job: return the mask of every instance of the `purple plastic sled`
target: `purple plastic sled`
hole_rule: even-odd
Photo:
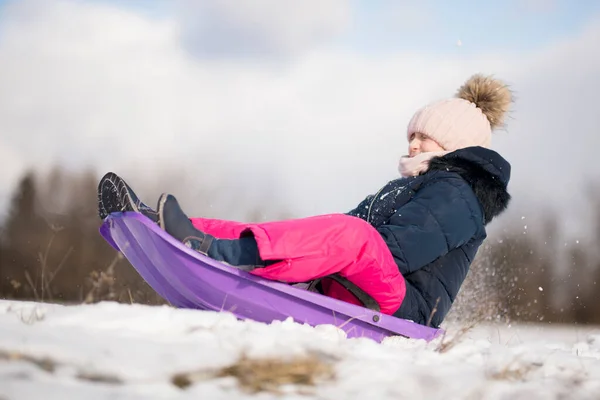
[[[348,337],[368,337],[380,343],[385,337],[396,335],[429,341],[438,336],[443,331],[387,315],[283,283],[263,279],[246,272],[211,259],[188,248],[161,229],[149,219],[136,212],[114,213],[107,217],[100,229],[101,234],[109,244],[124,255],[143,278],[157,293],[176,307],[230,312],[240,319],[247,319],[267,323],[277,320],[282,321],[290,317],[296,322],[315,326],[325,324],[332,324],[344,330]]]

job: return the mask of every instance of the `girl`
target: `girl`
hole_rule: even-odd
[[[162,194],[155,211],[142,203],[124,180],[112,173],[107,174],[99,184],[99,215],[103,219],[112,212],[125,211],[141,212],[174,237],[196,251],[264,278],[291,283],[310,283],[309,289],[331,297],[372,308],[394,316],[437,327],[442,323],[456,297],[479,248],[486,237],[486,225],[507,208],[510,198],[507,189],[510,177],[510,164],[490,147],[492,131],[502,124],[513,96],[504,84],[490,77],[474,74],[458,91],[455,97],[432,103],[417,111],[407,126],[408,154],[400,160],[399,169],[402,177],[388,182],[376,194],[367,196],[354,210],[344,214],[333,214],[264,223],[249,223],[203,218],[188,218],[173,195]]]

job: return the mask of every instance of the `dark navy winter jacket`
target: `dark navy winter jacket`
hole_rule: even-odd
[[[486,237],[486,225],[506,208],[511,198],[506,189],[510,178],[510,164],[495,151],[479,147],[469,147],[432,159],[427,171],[416,177],[402,178],[389,182],[374,195],[370,195],[348,214],[362,218],[373,225],[380,233],[388,246],[407,285],[406,297],[395,316],[411,320],[421,324],[438,327],[450,310],[480,245]]]

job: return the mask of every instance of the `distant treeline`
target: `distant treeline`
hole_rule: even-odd
[[[98,231],[101,224],[97,214],[97,185],[100,177],[92,171],[74,174],[57,168],[41,177],[29,171],[21,178],[13,193],[7,216],[1,226],[0,243],[0,298],[69,303],[96,302],[106,300],[129,303],[166,304],[141,278],[128,262],[106,243]],[[597,283],[600,279],[600,256],[593,245],[565,249],[552,241],[559,238],[556,219],[548,212],[545,230],[537,236],[530,234],[524,235],[521,229],[488,238],[477,257],[470,274],[449,317],[459,319],[476,315],[497,319],[575,323],[600,323],[600,297],[597,293]],[[245,221],[255,221],[262,212],[256,206],[248,215]],[[589,218],[597,227],[596,232],[600,241],[600,213]],[[591,199],[600,205],[600,195]]]

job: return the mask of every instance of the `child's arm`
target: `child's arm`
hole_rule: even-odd
[[[433,183],[420,189],[412,200],[399,209],[387,223],[377,228],[384,239],[403,275],[417,270],[469,241],[476,233],[481,225],[477,219],[483,220],[481,211],[474,202],[469,202],[464,196],[466,182],[457,180],[453,181],[444,180]]]
[[[375,195],[371,194],[366,197],[357,207],[347,213],[347,215],[349,215],[360,218],[366,221],[368,213],[369,205],[371,202],[374,196]]]

